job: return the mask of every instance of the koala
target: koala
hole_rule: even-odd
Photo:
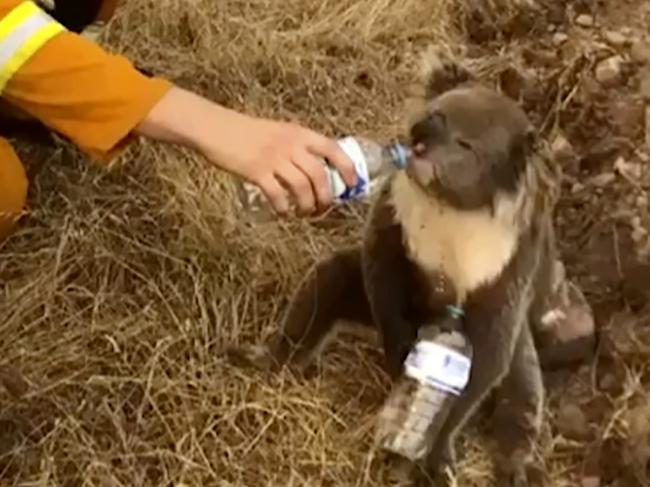
[[[378,191],[368,214],[361,242],[340,249],[315,264],[293,295],[279,333],[266,344],[229,348],[230,360],[275,371],[286,365],[307,368],[340,322],[376,330],[382,347],[386,372],[395,380],[403,371],[403,363],[423,325],[443,318],[449,304],[464,309],[463,328],[473,346],[473,362],[468,385],[451,410],[422,465],[422,478],[435,478],[437,473],[455,464],[454,438],[469,418],[493,391],[499,405],[494,419],[497,450],[498,485],[526,486],[541,423],[544,394],[542,367],[562,365],[587,358],[595,349],[593,314],[579,287],[567,280],[556,246],[552,215],[559,195],[559,169],[525,113],[515,101],[481,84],[458,61],[437,52],[429,69],[420,111],[409,126],[408,136],[412,154],[408,167],[389,176]]]

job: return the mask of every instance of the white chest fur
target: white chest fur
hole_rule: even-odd
[[[429,272],[438,271],[444,272],[455,286],[461,300],[470,292],[498,277],[513,256],[517,245],[517,231],[515,220],[518,198],[504,200],[498,205],[494,216],[488,210],[474,211],[461,211],[435,201],[426,195],[401,172],[395,178],[391,188],[393,205],[398,219],[402,225],[404,236],[404,241],[410,256],[422,269]]]

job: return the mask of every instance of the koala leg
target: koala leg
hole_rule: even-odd
[[[466,388],[453,406],[433,445],[429,454],[425,457],[423,474],[430,478],[439,478],[445,468],[454,472],[456,463],[454,443],[456,435],[466,423],[468,419],[508,374],[516,345],[523,324],[515,317],[512,309],[507,308],[491,319],[487,319],[487,312],[481,309],[475,310],[466,316],[466,328],[473,347],[473,357],[470,378]]]
[[[320,350],[333,330],[335,322],[342,320],[368,325],[372,324],[371,314],[363,283],[360,247],[355,247],[337,252],[331,257],[318,263],[308,273],[291,300],[280,330],[267,344],[228,348],[227,355],[231,362],[241,366],[251,366],[265,370],[277,370],[286,365],[291,365],[304,370]]]
[[[533,454],[539,434],[542,421],[544,390],[542,373],[536,349],[529,327],[525,325],[522,330],[517,343],[509,372],[497,392],[497,405],[493,422],[497,448],[496,452],[498,481],[496,485],[503,486],[524,487],[530,485],[530,475],[534,470]]]
[[[544,369],[552,369],[586,361],[595,355],[597,344],[597,338],[593,311],[579,286],[567,278],[561,261],[556,260],[552,269],[552,284],[547,295],[539,297],[531,317],[531,323],[535,331],[540,362]]]

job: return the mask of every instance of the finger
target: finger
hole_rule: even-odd
[[[292,163],[290,162],[280,167],[276,173],[277,177],[282,181],[293,194],[296,200],[298,208],[301,213],[314,212],[315,200],[314,191],[308,177]]]
[[[287,194],[279,182],[271,175],[258,184],[260,188],[263,192],[271,205],[276,212],[282,215],[286,214],[289,210],[289,203]]]
[[[347,186],[355,186],[357,183],[357,175],[352,161],[335,141],[326,137],[318,136],[310,145],[310,150],[319,156],[326,158],[333,167],[338,170]]]
[[[328,206],[332,203],[333,195],[331,189],[327,172],[324,162],[319,161],[317,157],[306,151],[302,151],[299,155],[294,158],[293,162],[309,179],[316,194],[317,200],[319,207],[324,208]]]

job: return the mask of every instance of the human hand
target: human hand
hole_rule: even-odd
[[[191,146],[198,150],[214,165],[243,178],[259,187],[277,212],[283,214],[289,210],[289,202],[285,188],[292,192],[300,212],[309,213],[332,204],[332,196],[324,163],[319,158],[326,158],[339,172],[347,185],[354,186],[357,180],[353,164],[335,141],[320,134],[296,124],[253,117],[225,108],[186,90],[173,87],[138,126],[135,132],[152,138]]]
[[[243,178],[259,187],[265,195],[276,212],[283,214],[289,210],[289,203],[287,190],[292,193],[299,211],[304,214],[330,206],[333,196],[331,192],[326,171],[322,159],[327,159],[340,173],[346,183],[351,186],[356,184],[356,173],[351,162],[335,141],[320,134],[296,124],[252,117],[230,111],[228,115],[231,121],[226,130],[218,138],[214,137],[203,151],[207,158],[216,165]]]

